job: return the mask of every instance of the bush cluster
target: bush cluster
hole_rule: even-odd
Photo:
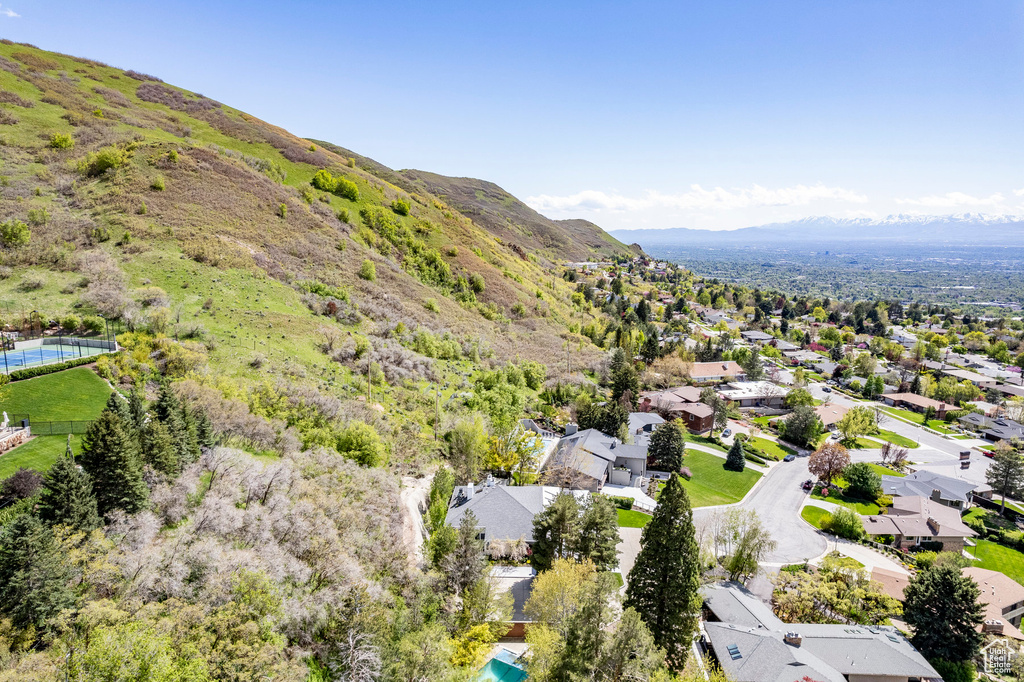
[[[100,358],[112,355],[109,353],[78,358],[60,363],[24,369],[11,372],[9,376],[11,381],[17,381],[37,377],[96,362]]]
[[[310,184],[317,189],[331,193],[354,202],[359,200],[359,190],[357,185],[352,181],[344,177],[334,177],[330,172],[325,169],[320,169],[314,176]]]

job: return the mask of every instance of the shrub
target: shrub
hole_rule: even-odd
[[[925,570],[933,566],[938,555],[935,551],[920,551],[915,554],[914,558],[916,565],[919,570]]]
[[[179,159],[179,155],[177,150],[171,149],[168,153],[168,160],[174,163],[177,163]]]
[[[16,219],[10,219],[0,224],[0,242],[6,247],[18,247],[27,245],[31,237],[31,232],[25,223]]]
[[[24,292],[35,291],[44,287],[45,283],[43,279],[33,276],[28,276],[23,279],[19,285],[19,289]]]
[[[837,508],[832,514],[826,514],[821,517],[821,528],[825,530],[845,539],[858,540],[863,537],[864,531],[860,516],[852,510],[845,507]]]
[[[87,176],[98,176],[109,170],[120,168],[127,165],[131,155],[129,151],[113,147],[107,147],[88,155],[85,160],[81,168]]]
[[[941,679],[947,682],[975,682],[977,679],[976,666],[970,661],[958,661],[954,662],[937,659],[932,659],[929,662],[940,675]]]
[[[410,211],[410,207],[409,203],[402,199],[396,199],[391,203],[391,207],[393,211],[397,214],[404,216],[408,216]]]
[[[365,466],[376,466],[383,463],[386,455],[383,442],[375,430],[369,425],[360,421],[353,421],[337,436],[336,447],[339,453],[356,461]]]
[[[427,298],[423,303],[424,307],[429,311],[436,313],[440,312],[439,311],[439,306],[437,300],[433,298]]]
[[[341,197],[354,202],[359,200],[359,189],[355,182],[352,181],[345,178],[338,178],[336,188],[334,193]]]
[[[110,353],[79,358],[59,363],[10,372],[10,381],[17,381],[36,377],[65,370],[94,362],[101,358],[108,357]]]
[[[365,258],[359,271],[359,277],[368,281],[374,281],[376,277],[375,265],[373,261]]]
[[[474,293],[478,294],[484,291],[486,286],[484,278],[478,273],[474,273],[470,278],[469,283]]]
[[[66,150],[74,148],[74,139],[70,134],[62,133],[56,133],[51,136],[49,143],[49,146],[54,149]]]
[[[49,212],[44,208],[38,208],[28,210],[28,220],[31,225],[36,226],[41,226],[45,225],[49,222],[50,216]]]
[[[605,495],[612,503],[617,508],[625,510],[631,510],[634,503],[634,499],[630,497],[615,496]]]
[[[285,203],[281,203],[278,207],[277,213],[279,217],[283,219],[287,217],[287,206]]]
[[[145,202],[141,202],[139,207],[136,212],[140,215],[146,215],[148,212],[148,208]]]
[[[99,333],[104,331],[105,327],[105,323],[103,319],[97,316],[88,316],[82,319],[82,325],[87,332]]]
[[[511,311],[515,315],[520,318],[526,316],[526,308],[522,302],[516,302],[512,307]]]
[[[847,483],[846,494],[852,497],[870,500],[876,499],[882,492],[880,477],[866,462],[852,463],[843,470],[843,477]]]
[[[316,198],[315,193],[308,187],[303,187],[300,191],[300,196],[306,203],[311,205]]]
[[[60,325],[62,329],[69,332],[73,332],[80,328],[82,324],[81,318],[73,314],[68,314],[60,320]]]
[[[350,212],[346,209],[341,209],[337,212],[336,216],[338,219],[340,221],[347,224],[350,220]]]
[[[151,189],[158,191],[162,191],[165,190],[165,182],[163,176],[157,176],[154,180],[151,185]]]

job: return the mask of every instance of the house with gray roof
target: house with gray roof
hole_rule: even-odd
[[[717,661],[730,680],[737,682],[795,682],[807,678],[820,682],[884,682],[941,681],[941,676],[894,626],[876,626],[782,623],[768,607],[736,582],[703,587],[702,645]]]
[[[925,470],[920,470],[903,477],[883,475],[881,479],[884,494],[894,497],[925,497],[961,511],[966,511],[972,504],[974,494],[990,498],[992,493],[990,486],[948,476]]]
[[[634,485],[646,475],[648,440],[642,433],[634,437],[635,444],[624,444],[618,439],[593,429],[573,432],[570,425],[565,437],[560,440],[547,465],[548,469],[567,470],[567,487],[598,492],[607,482],[617,485]]]
[[[762,345],[775,339],[771,335],[759,330],[748,330],[741,332],[741,337],[745,340],[751,343],[755,343],[758,345]]]
[[[454,487],[445,521],[449,525],[457,528],[466,514],[472,512],[481,531],[481,538],[485,542],[508,540],[522,540],[529,544],[533,542],[533,520],[536,514],[549,505],[562,490],[556,487],[535,485],[521,486],[494,485],[493,480],[483,484]],[[584,492],[574,493],[582,502],[588,499],[590,494]]]
[[[977,413],[970,413],[959,418],[959,422],[981,432],[982,437],[992,442],[1020,440],[1024,440],[1024,425],[1011,419],[1000,417],[990,417]]]

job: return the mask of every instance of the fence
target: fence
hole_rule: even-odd
[[[31,419],[29,414],[10,414],[8,418],[8,425],[15,428],[19,427],[26,421],[31,428],[32,435],[40,436],[53,435],[84,434],[95,420],[53,421],[42,421]]]

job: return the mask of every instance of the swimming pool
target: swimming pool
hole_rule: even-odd
[[[498,655],[493,658],[481,669],[476,678],[477,682],[521,682],[528,679],[526,672],[519,667],[517,654],[504,648]]]

